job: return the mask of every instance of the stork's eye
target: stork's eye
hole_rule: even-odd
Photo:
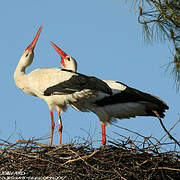
[[[30,54],[28,52],[25,57],[26,57]]]
[[[66,59],[69,61],[72,59],[69,57]]]

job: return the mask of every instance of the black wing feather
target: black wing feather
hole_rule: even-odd
[[[76,74],[78,75],[73,75],[69,80],[65,81],[50,87],[45,90],[44,93],[45,96],[49,96],[55,94],[70,94],[74,93],[78,91],[81,91],[85,89],[88,89],[96,91],[100,91],[110,95],[112,94],[112,90],[111,89],[106,83],[99,79],[95,77],[87,76],[77,73]]]
[[[157,110],[161,117],[165,117],[164,116],[163,112],[167,109],[169,109],[169,108],[165,102],[164,102],[159,98],[147,93],[145,93],[136,89],[129,87],[126,85],[122,83],[120,83],[126,86],[127,88],[119,93],[111,95],[112,96],[107,96],[104,98],[95,102],[95,104],[102,107],[106,105],[110,105],[120,103],[124,103],[137,102],[141,103],[142,102],[150,103],[156,105],[157,108],[154,110]],[[149,115],[154,116],[154,114],[151,108],[147,107],[147,112]],[[116,82],[119,83],[121,82]]]

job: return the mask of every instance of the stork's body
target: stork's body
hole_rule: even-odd
[[[109,80],[103,80],[112,90],[112,94],[107,94],[99,93],[98,96],[90,98],[87,101],[71,103],[73,104],[71,105],[80,111],[91,111],[95,113],[99,118],[101,122],[102,134],[102,144],[104,145],[106,142],[105,129],[105,125],[110,123],[118,118],[119,119],[129,118],[139,116],[156,116],[156,111],[163,119],[165,110],[169,107],[159,98],[147,93],[142,92],[133,88],[129,87],[121,82]],[[61,63],[64,68],[73,71],[77,71],[77,62],[73,58],[69,56],[65,53],[57,46],[51,42],[51,43],[61,57]]]
[[[48,104],[50,112],[51,118],[51,139],[50,143],[52,144],[53,136],[54,125],[53,110],[57,110],[59,113],[67,109],[67,104],[74,103],[78,101],[84,101],[89,98],[95,97],[99,92],[110,94],[112,93],[111,89],[109,88],[107,84],[100,80],[94,77],[86,76],[85,75],[58,68],[44,68],[37,69],[27,74],[25,72],[26,68],[32,63],[34,55],[33,51],[36,44],[42,28],[41,26],[40,28],[31,44],[24,52],[18,64],[14,74],[14,79],[17,86],[24,92],[33,96],[36,96],[44,100]]]

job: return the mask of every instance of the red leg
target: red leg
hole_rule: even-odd
[[[58,117],[59,125],[58,129],[59,133],[59,144],[61,144],[62,138],[62,132],[63,126],[62,125],[62,121],[61,116],[59,111],[58,113]]]
[[[54,112],[50,111],[51,121],[51,130],[50,143],[52,145],[53,138],[53,134],[55,125],[54,120],[53,113]]]
[[[101,120],[101,124],[102,136],[102,145],[105,145],[106,143],[106,139],[105,126],[105,122],[104,124]]]

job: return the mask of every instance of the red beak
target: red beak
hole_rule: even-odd
[[[63,58],[66,58],[67,54],[63,51],[55,44],[51,41],[50,42],[55,49],[61,57],[61,58],[65,59]]]
[[[61,63],[63,67],[65,67],[64,60],[66,58],[67,54],[63,51],[55,44],[51,41],[50,42],[54,48],[61,57]]]
[[[33,51],[36,45],[38,39],[40,35],[42,29],[42,25],[41,25],[33,40],[31,44],[27,47],[25,51],[28,49],[28,50],[32,50]]]

